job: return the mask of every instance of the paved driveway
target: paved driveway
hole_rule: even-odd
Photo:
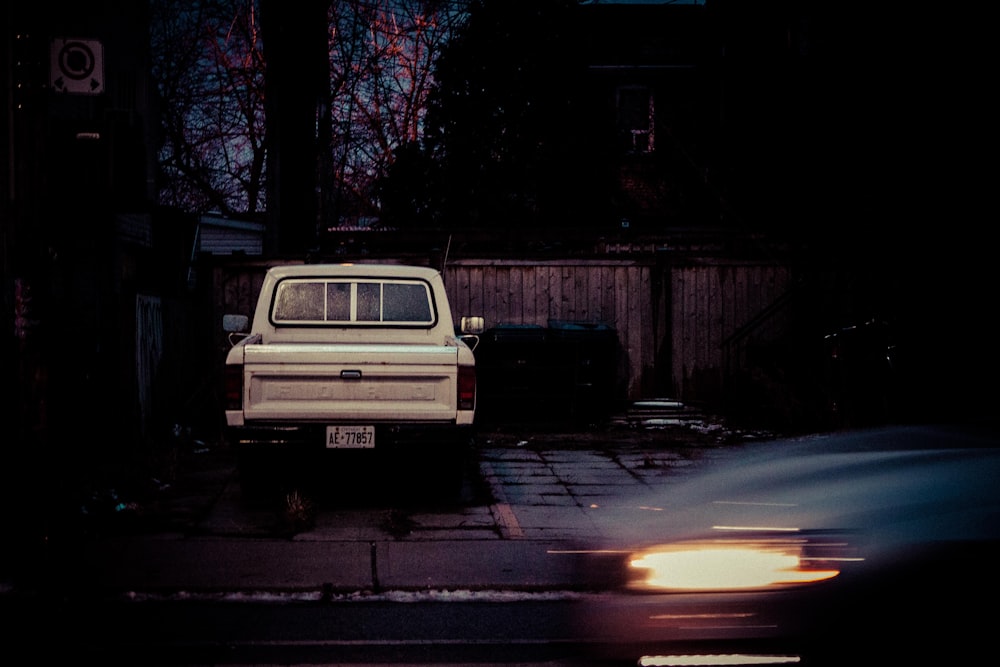
[[[381,499],[377,491],[357,502],[316,504],[301,523],[293,526],[279,510],[246,508],[241,502],[234,472],[225,479],[216,499],[194,498],[194,505],[211,503],[201,516],[193,509],[187,516],[187,530],[213,535],[254,536],[268,537],[285,530],[295,540],[356,541],[465,539],[474,540],[563,539],[593,536],[601,531],[602,510],[644,489],[670,482],[706,459],[732,451],[741,439],[713,424],[696,421],[688,423],[622,425],[584,431],[505,426],[482,431],[478,438],[475,459],[470,469],[461,501],[447,504],[423,502],[418,496]],[[185,516],[182,507],[175,510],[175,516]]]

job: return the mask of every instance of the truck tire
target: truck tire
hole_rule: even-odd
[[[461,502],[469,457],[469,447],[466,442],[459,443],[448,443],[439,449],[431,456],[424,459],[421,468],[422,486],[424,499],[430,502],[438,504],[455,504]]]
[[[270,504],[276,501],[278,493],[278,485],[274,479],[271,461],[273,457],[265,456],[260,452],[244,450],[239,453],[237,470],[242,501],[244,505],[251,507],[259,507]]]

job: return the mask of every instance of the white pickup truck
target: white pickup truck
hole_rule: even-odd
[[[225,316],[224,326],[233,344],[226,357],[224,373],[226,430],[229,442],[237,449],[240,479],[245,498],[269,491],[286,492],[292,485],[357,483],[367,474],[376,485],[387,464],[425,478],[428,485],[460,482],[464,455],[472,438],[476,404],[475,334],[482,332],[482,318],[462,318],[463,330],[457,333],[441,274],[433,268],[382,264],[304,264],[269,268],[265,276],[250,329],[247,316]]]

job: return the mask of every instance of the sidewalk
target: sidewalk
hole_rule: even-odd
[[[430,542],[385,540],[369,542],[262,539],[238,540],[216,537],[185,537],[160,535],[120,538],[88,543],[60,568],[58,578],[51,581],[63,595],[88,594],[137,597],[258,596],[292,596],[310,598],[367,596],[389,592],[497,591],[542,592],[579,590],[572,559],[557,553],[559,544],[533,540],[508,541],[448,540]]]

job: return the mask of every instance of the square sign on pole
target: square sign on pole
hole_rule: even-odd
[[[62,93],[95,95],[104,92],[103,46],[100,41],[94,40],[63,38],[55,38],[51,44],[50,82],[54,91]]]

